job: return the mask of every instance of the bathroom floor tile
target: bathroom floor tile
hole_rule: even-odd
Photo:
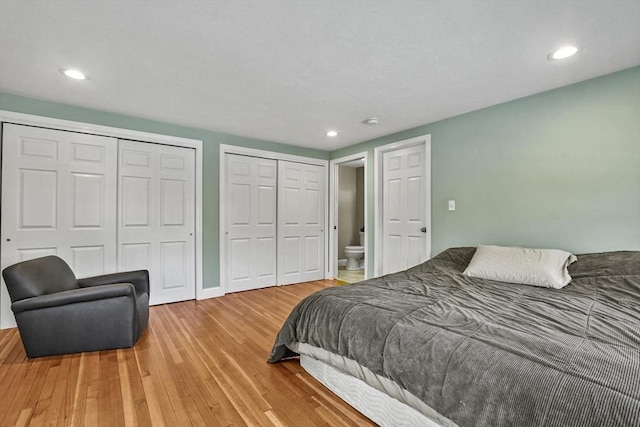
[[[337,280],[342,281],[348,283],[355,283],[364,280],[364,270],[352,270],[348,271],[343,269],[339,267]]]

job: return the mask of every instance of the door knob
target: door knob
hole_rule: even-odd
[[[421,232],[425,233],[427,232],[427,228],[426,227],[422,227],[421,230]]]

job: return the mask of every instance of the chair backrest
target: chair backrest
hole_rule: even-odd
[[[74,289],[78,287],[76,278],[73,272],[65,261],[56,256],[48,256],[18,263],[8,267],[2,271],[2,274],[8,289],[11,300],[14,302],[28,298]]]

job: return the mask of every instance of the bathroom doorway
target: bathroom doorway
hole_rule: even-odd
[[[367,192],[366,153],[359,153],[331,161],[330,208],[331,218],[330,271],[335,279],[345,283],[353,283],[361,281],[368,277],[367,236],[367,209],[366,196]]]

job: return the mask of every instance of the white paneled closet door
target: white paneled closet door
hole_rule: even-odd
[[[150,274],[150,305],[195,299],[195,240],[194,235],[195,149],[131,141],[119,140],[118,192],[118,270],[148,269]]]
[[[276,256],[277,160],[230,154],[226,154],[225,162],[226,178],[225,198],[226,242],[226,291],[235,292],[276,285]]]
[[[117,140],[113,138],[10,124],[4,124],[2,143],[2,216],[1,269],[21,261],[48,255],[57,255],[64,259],[79,278],[116,271],[116,184]],[[10,300],[3,281],[2,292],[1,327],[9,327],[16,324],[10,309]]]
[[[324,266],[325,182],[324,168],[319,166],[279,160],[278,168],[278,284],[285,284],[296,283],[322,279],[324,275]]]

